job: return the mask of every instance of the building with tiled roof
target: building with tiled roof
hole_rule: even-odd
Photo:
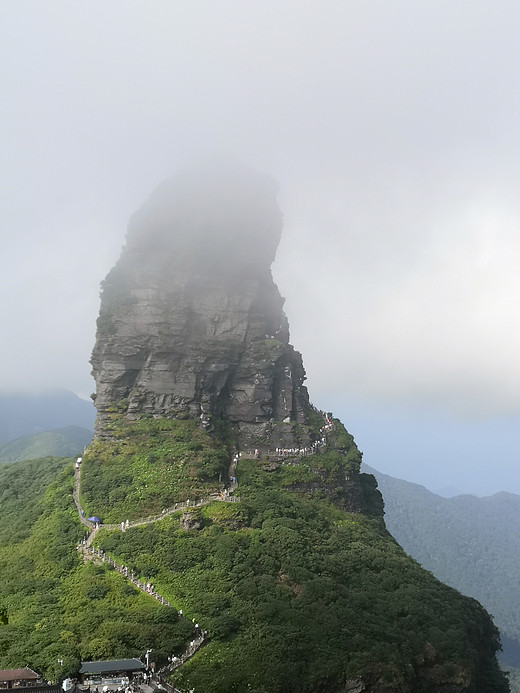
[[[42,682],[42,677],[31,669],[27,667],[18,669],[0,670],[0,689],[23,688],[40,686]]]

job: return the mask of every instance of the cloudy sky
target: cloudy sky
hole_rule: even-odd
[[[438,489],[449,486],[483,495],[503,489],[520,493],[520,362],[520,232],[520,80],[519,3],[503,0],[183,0],[4,0],[0,3],[1,171],[2,274],[0,389],[9,390],[62,386],[87,397],[94,388],[88,365],[99,302],[99,283],[117,258],[129,218],[159,182],[192,161],[216,154],[230,155],[277,178],[286,227],[273,273],[284,296],[294,344],[303,353],[312,401],[340,416],[357,439],[368,463],[382,471]]]

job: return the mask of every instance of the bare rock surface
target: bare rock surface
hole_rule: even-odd
[[[107,411],[116,406],[130,417],[146,414],[173,417],[185,414],[197,417],[208,428],[218,419],[226,419],[235,429],[240,448],[272,448],[295,445],[294,427],[298,424],[298,445],[308,444],[310,436],[304,425],[309,403],[301,355],[289,344],[289,331],[281,297],[269,271],[280,239],[282,220],[276,201],[276,187],[272,180],[238,167],[226,167],[213,170],[188,172],[161,185],[131,220],[121,257],[103,282],[97,337],[91,361],[96,382],[97,435],[107,435]]]
[[[180,525],[181,529],[188,530],[199,530],[202,526],[202,519],[199,512],[195,511],[186,511],[182,513],[180,520]]]

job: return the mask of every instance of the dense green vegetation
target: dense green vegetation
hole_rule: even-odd
[[[155,600],[139,592],[117,572],[103,565],[82,564],[75,545],[85,532],[78,520],[72,500],[73,465],[69,460],[46,459],[19,463],[0,468],[0,487],[3,497],[0,507],[0,668],[14,668],[26,665],[33,667],[51,680],[76,672],[81,659],[103,659],[143,655],[147,648],[153,648],[158,662],[164,662],[169,654],[182,651],[194,628],[184,620],[178,618],[175,610],[158,604]],[[63,659],[63,667],[59,666],[58,659]]]
[[[385,500],[386,522],[389,530],[407,552],[444,582],[477,599],[489,610],[501,632],[504,648],[501,660],[506,668],[520,668],[520,583],[518,579],[520,568],[520,536],[517,531],[520,524],[520,497],[513,494],[501,493],[485,498],[463,495],[448,499],[434,494],[422,486],[388,476],[368,468],[376,475]],[[520,693],[520,687],[516,683],[511,689]]]
[[[379,680],[400,690],[415,676],[433,666],[438,680],[466,680],[472,668],[480,669],[486,692],[508,690],[492,663],[496,632],[481,606],[438,582],[404,554],[375,518],[343,512],[322,497],[288,492],[287,468],[264,472],[261,462],[246,459],[239,464],[240,504],[215,503],[200,510],[201,529],[187,531],[180,528],[180,514],[124,533],[103,531],[99,536],[100,545],[108,553],[154,583],[160,592],[211,632],[211,642],[174,676],[180,687],[216,693],[251,690],[260,693],[342,690],[345,680],[363,675],[370,680]]]
[[[45,457],[70,457],[74,455],[81,454],[84,449],[92,440],[92,432],[87,429],[75,426],[69,426],[64,428],[47,431],[22,437],[10,442],[0,448],[0,464],[14,462],[28,459],[32,460]]]
[[[155,514],[177,502],[195,500],[221,488],[217,480],[227,474],[230,456],[224,444],[211,437],[198,428],[193,420],[155,419],[147,416],[135,421],[129,421],[114,407],[109,428],[112,439],[108,440],[96,439],[84,457],[82,468],[81,501],[88,515],[96,515],[108,523]],[[122,402],[118,408],[125,408]]]
[[[331,483],[348,468],[355,475],[355,460],[347,460],[353,441],[344,456],[334,449],[306,459],[301,467],[265,465],[262,461],[243,459],[238,466],[240,502],[214,502],[189,512],[194,529],[181,529],[182,512],[125,532],[102,530],[95,539],[106,552],[153,584],[173,605],[210,632],[210,642],[174,675],[179,687],[215,693],[309,693],[343,691],[346,681],[359,678],[397,690],[429,691],[436,684],[456,681],[470,692],[505,693],[508,689],[494,662],[497,633],[481,605],[443,585],[408,557],[387,533],[378,517],[347,513],[334,505],[320,489],[305,490],[312,476]],[[0,487],[6,496],[0,507],[0,667],[32,666],[52,679],[75,672],[80,660],[139,656],[152,647],[158,664],[181,650],[194,631],[191,622],[178,618],[176,608],[162,607],[105,565],[83,564],[75,546],[84,534],[72,501],[73,462],[49,459],[0,467]],[[120,466],[133,474],[126,483],[129,493],[143,481],[145,491],[125,506],[125,498],[105,504],[107,516],[127,510],[130,517],[160,508],[154,498],[164,485],[173,498],[187,491],[204,495],[219,484],[206,478],[202,462],[216,456],[222,465],[229,460],[224,444],[213,441],[190,422],[144,419],[126,424],[114,411],[112,441],[97,441],[83,466],[83,498],[100,499],[103,487]]]
[[[44,493],[51,483],[55,481],[57,475],[69,461],[61,458],[47,458],[43,459],[23,461],[17,464],[7,465],[0,468],[0,545],[16,544],[29,536],[32,527],[43,511],[44,505]]]

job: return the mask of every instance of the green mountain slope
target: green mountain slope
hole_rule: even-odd
[[[200,507],[174,512],[161,520],[123,532],[108,528],[96,536],[97,543],[145,581],[153,581],[157,591],[209,631],[211,641],[176,673],[175,680],[184,690],[280,692],[343,691],[359,685],[362,674],[367,691],[508,691],[494,664],[495,630],[481,606],[438,582],[404,554],[375,516],[344,512],[319,491],[303,490],[311,472],[311,460],[301,467],[277,466],[245,458],[238,465],[240,502],[211,502]],[[80,659],[138,656],[152,646],[159,665],[171,654],[181,651],[194,626],[137,590],[120,574],[104,565],[83,564],[75,547],[84,533],[72,500],[73,464],[64,460],[48,459],[22,462],[0,468],[0,487],[11,492],[0,505],[0,652],[0,667],[9,668],[25,663],[42,671],[51,679],[74,671]],[[341,463],[337,456],[317,455],[322,461],[322,488],[325,493]],[[378,499],[369,478],[360,479],[376,508]],[[153,489],[162,487],[160,479],[148,480]],[[57,659],[64,659],[63,669],[58,668]]]
[[[386,686],[383,690],[408,690],[412,678],[422,680],[422,690],[436,690],[429,669],[432,664],[439,682],[446,683],[454,677],[462,681],[481,656],[471,641],[466,624],[492,636],[492,628],[477,603],[463,599],[419,568],[388,536],[376,520],[343,512],[324,499],[301,498],[284,488],[283,474],[262,471],[256,462],[248,462],[239,467],[242,503],[227,510],[209,506],[201,513],[202,529],[190,533],[181,529],[176,516],[155,526],[102,536],[101,547],[147,577],[175,603],[179,603],[211,632],[213,641],[182,669],[175,680],[183,687],[223,693],[227,691],[342,691],[346,681],[356,681],[362,672],[366,679]],[[490,691],[501,688],[491,671],[484,673]]]
[[[154,599],[141,593],[113,569],[90,562],[83,564],[75,545],[85,535],[72,501],[73,465],[70,460],[48,459],[21,462],[0,468],[0,488],[2,492],[0,503],[0,668],[16,668],[25,664],[40,671],[50,680],[76,673],[81,658],[100,659],[142,656],[147,648],[153,648],[160,660],[183,650],[186,642],[193,634],[193,626],[183,619],[179,619],[176,610],[158,604]],[[62,668],[57,662],[63,660]]]
[[[87,515],[94,512],[115,525],[99,532],[94,543],[145,582],[152,582],[159,593],[210,632],[210,641],[173,678],[182,691],[193,688],[211,693],[251,690],[257,693],[343,691],[363,685],[367,691],[508,691],[492,657],[497,635],[491,621],[479,604],[444,586],[408,557],[389,535],[380,520],[380,497],[367,475],[359,477],[368,514],[346,512],[337,480],[354,473],[360,460],[351,439],[338,421],[335,436],[352,449],[342,454],[329,446],[328,451],[299,459],[297,464],[245,458],[239,461],[237,469],[239,502],[204,501],[216,485],[217,468],[210,471],[208,481],[197,481],[197,471],[214,443],[199,429],[191,449],[181,432],[190,422],[143,418],[136,423],[114,413],[111,426],[112,439],[98,440],[84,455],[80,493]],[[158,521],[121,532],[119,524],[128,515],[132,520],[156,512],[162,506],[173,510]],[[199,498],[202,506],[175,510],[174,502],[186,503],[187,493],[191,500]],[[123,493],[102,499],[94,490],[122,487]],[[142,493],[126,506],[128,492],[140,488]]]
[[[520,548],[520,496],[503,492],[485,498],[463,495],[447,499],[434,494],[422,486],[383,474],[365,465],[365,469],[376,476],[385,501],[385,521],[390,532],[407,552],[444,582],[477,599],[490,611],[501,631],[504,648],[502,660],[506,666],[520,667],[520,583],[518,579]]]
[[[67,427],[43,432],[22,437],[10,442],[0,448],[0,464],[15,462],[27,459],[36,459],[46,457],[70,457],[74,455],[81,454],[84,449],[92,440],[92,431],[76,426]]]

